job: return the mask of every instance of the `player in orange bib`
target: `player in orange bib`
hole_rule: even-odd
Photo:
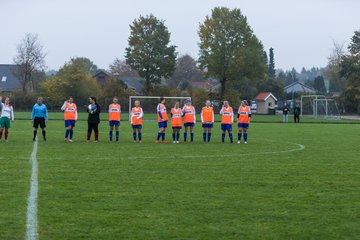
[[[203,139],[204,143],[209,142],[210,142],[211,136],[211,129],[213,128],[214,118],[214,111],[210,101],[211,100],[207,100],[205,104],[205,107],[202,108],[201,114],[201,118],[202,126],[204,130],[203,135]]]
[[[223,104],[220,114],[222,115],[221,122],[221,128],[223,132],[222,135],[222,142],[224,142],[225,138],[226,131],[228,131],[230,142],[233,143],[232,127],[233,119],[233,110],[230,106],[228,102],[229,101],[224,101]]]
[[[73,101],[73,97],[69,97],[69,99],[65,101],[61,109],[64,113],[65,128],[66,128],[64,141],[73,142],[73,130],[78,117],[77,108],[76,104]]]
[[[173,143],[179,143],[180,131],[182,127],[182,109],[178,106],[180,106],[180,102],[176,102],[173,109],[172,107],[171,110],[171,123],[173,131],[172,135],[173,141]]]
[[[188,98],[185,102],[186,105],[184,106],[182,110],[184,119],[184,125],[185,129],[184,134],[184,143],[188,142],[187,141],[187,136],[188,128],[190,128],[190,137],[191,143],[192,143],[194,139],[194,135],[193,128],[195,126],[196,120],[196,112],[194,106],[191,105],[191,100],[189,99]]]
[[[109,140],[112,141],[113,137],[113,132],[115,126],[116,136],[116,142],[120,141],[119,140],[119,131],[120,121],[121,107],[119,103],[118,105],[118,101],[117,97],[114,97],[113,99],[113,103],[109,105],[109,124],[110,128],[109,133]]]
[[[241,141],[241,137],[243,133],[244,137],[244,143],[247,144],[248,134],[247,132],[249,127],[251,116],[251,109],[248,105],[246,100],[243,100],[238,110],[237,118],[238,122],[238,145]]]
[[[140,144],[142,141],[142,124],[143,114],[143,110],[140,106],[140,102],[141,101],[137,100],[135,102],[135,107],[132,108],[131,113],[131,121],[133,132],[133,140],[135,144],[136,142],[136,132],[138,132],[138,136],[139,142]]]
[[[167,141],[165,139],[165,131],[167,127],[168,118],[165,104],[165,98],[163,97],[161,97],[158,106],[157,104],[157,109],[158,125],[159,129],[157,137],[157,139],[155,142],[155,143],[159,143],[160,137],[162,138],[162,143],[167,143]]]

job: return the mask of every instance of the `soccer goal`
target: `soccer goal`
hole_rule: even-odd
[[[329,98],[323,95],[302,95],[301,98],[301,116],[306,115],[307,115],[311,116],[315,118],[334,119],[339,119],[341,118],[337,103],[336,103],[335,99]]]
[[[129,114],[129,121],[131,121],[131,110],[133,106],[134,108],[134,101],[139,100],[145,116],[144,115],[144,120],[157,120],[156,113],[157,115],[156,110],[157,105],[159,102],[160,96],[130,96],[129,99],[129,110],[128,108]],[[166,101],[165,104],[168,109],[168,114],[170,109],[174,106],[175,102],[180,102],[180,106],[182,107],[183,106],[186,99],[190,99],[191,101],[191,97],[164,97]]]

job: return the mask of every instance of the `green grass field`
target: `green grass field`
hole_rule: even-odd
[[[323,124],[304,119],[314,124],[281,124],[279,116],[254,116],[249,133],[248,145],[240,144],[220,143],[221,135],[219,123],[214,124],[212,143],[203,145],[201,124],[197,124],[195,134],[195,144],[154,144],[158,123],[149,121],[144,123],[142,144],[133,144],[130,123],[123,121],[120,128],[120,143],[109,143],[107,121],[101,121],[100,143],[89,143],[85,141],[86,121],[78,121],[75,133],[75,143],[63,143],[64,126],[62,120],[53,120],[48,123],[48,142],[39,141],[37,159],[39,164],[38,221],[39,239],[358,239],[360,234],[360,158],[358,153],[360,138],[360,124],[344,124],[350,122],[337,120],[335,124]],[[0,142],[0,239],[24,239],[26,234],[27,199],[29,194],[31,169],[30,156],[33,149],[31,124],[29,120],[18,120],[12,124],[9,143]],[[61,114],[53,113],[49,116],[54,119],[61,119]],[[28,118],[28,112],[15,115],[23,119]],[[166,139],[170,140],[171,134],[169,128]]]

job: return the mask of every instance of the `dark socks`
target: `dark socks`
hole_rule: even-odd
[[[222,133],[222,142],[224,142],[225,138],[225,133]]]
[[[165,132],[163,132],[161,138],[162,136],[162,141],[166,140],[165,139]]]
[[[211,133],[208,133],[208,136],[207,141],[210,142],[211,138]]]
[[[110,130],[109,133],[109,140],[112,141],[113,133],[114,132]]]
[[[87,140],[89,141],[91,136],[91,132],[87,132]]]
[[[204,144],[206,141],[206,135],[207,135],[205,131],[203,134],[203,138]]]
[[[159,132],[158,131],[157,140],[159,140],[161,135],[163,134]]]
[[[71,129],[70,132],[70,139],[74,138],[73,137],[73,129]]]
[[[232,143],[233,141],[233,134],[231,133],[229,133],[230,142]]]
[[[95,132],[95,141],[98,141],[98,137],[99,133],[97,132]]]
[[[176,135],[177,134],[173,133],[172,134],[173,141],[176,141]]]
[[[241,141],[242,133],[238,133],[238,141]]]
[[[184,135],[184,142],[188,141],[187,140],[187,132],[185,132]]]
[[[133,140],[136,141],[136,132],[133,132]],[[140,136],[139,139],[140,141]]]
[[[138,132],[138,137],[139,141],[142,141],[142,133],[140,132]]]
[[[37,133],[38,132],[34,130],[33,133],[33,140],[35,141]]]
[[[65,138],[68,138],[70,130],[67,129],[65,133]]]
[[[194,133],[192,132],[190,133],[191,141],[192,143],[194,139]]]
[[[179,131],[176,135],[176,140],[179,141],[180,135]]]
[[[248,136],[247,132],[245,132],[244,135],[244,141],[247,142]]]
[[[116,131],[116,141],[119,141],[119,131]]]
[[[42,130],[43,139],[46,141],[46,131],[44,130]]]

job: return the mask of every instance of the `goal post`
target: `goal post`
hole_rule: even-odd
[[[150,112],[155,113],[155,110],[158,103],[158,101],[161,97],[172,100],[172,102],[179,101],[184,101],[187,99],[193,99],[190,97],[172,97],[154,96],[129,96],[129,107],[128,111],[129,115],[129,119],[127,120],[131,121],[131,111],[135,100],[147,99],[151,101],[147,104],[143,104],[145,105],[143,106],[142,102],[141,105],[143,108],[144,112]]]
[[[312,115],[312,117],[316,118],[335,119],[339,119],[341,118],[339,109],[335,100],[335,99],[327,97],[323,95],[302,95],[301,98],[301,116],[306,115]]]

